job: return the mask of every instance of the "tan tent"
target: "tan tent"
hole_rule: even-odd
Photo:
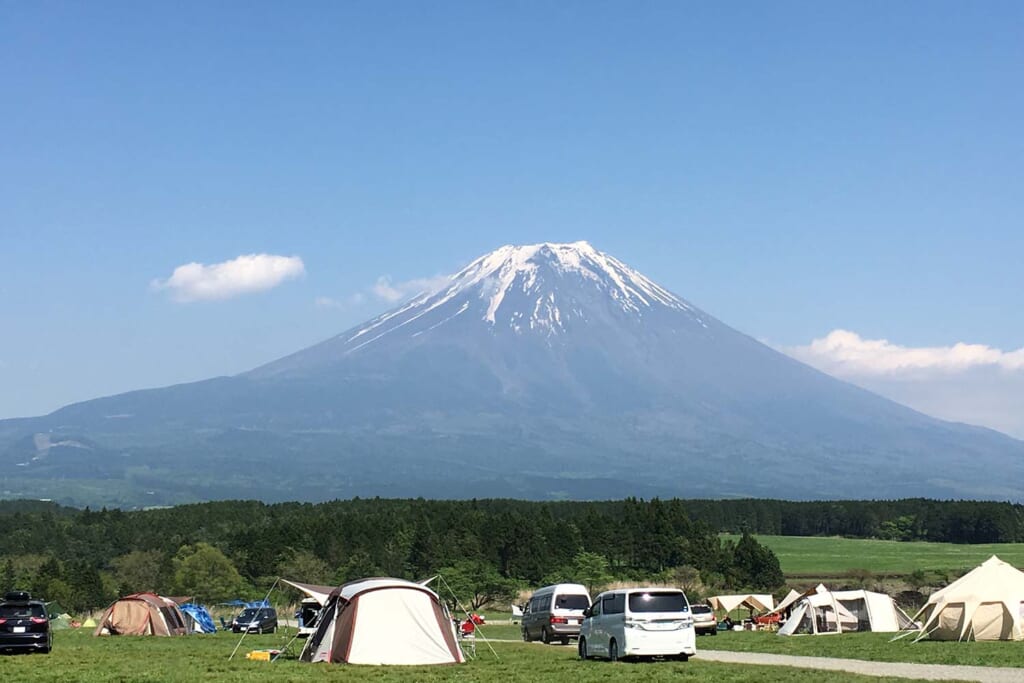
[[[885,594],[863,590],[831,591],[819,584],[816,589],[805,594],[797,601],[789,617],[779,631],[779,635],[822,634],[856,631],[895,632],[912,625],[912,621],[895,603],[891,597]]]
[[[710,597],[707,602],[713,609],[729,612],[741,607],[760,612],[772,610],[774,603],[774,599],[772,595],[768,594],[744,594],[742,595],[722,595]]]
[[[941,590],[931,595],[926,605],[914,618],[922,623],[917,640],[927,637],[936,640],[1024,640],[1024,573],[993,556],[978,567]]]
[[[122,597],[110,605],[104,612],[94,632],[94,636],[115,635],[154,635],[161,636],[184,635],[188,632],[184,618],[176,603],[172,600],[152,593],[140,593]]]
[[[334,589],[328,597],[317,623],[315,632],[309,636],[300,656],[301,660],[311,662],[345,662],[354,664],[395,665],[444,664],[464,662],[464,658],[458,643],[452,619],[435,592],[423,585],[392,578],[374,578],[349,583]]]

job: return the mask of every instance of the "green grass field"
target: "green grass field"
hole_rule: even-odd
[[[244,653],[254,649],[281,648],[287,640],[282,634],[247,637],[235,660],[227,660],[239,637],[228,633],[180,638],[96,638],[86,631],[57,631],[52,654],[0,656],[0,679],[22,683],[59,681],[66,682],[133,683],[137,681],[187,682],[206,680],[228,683],[335,681],[458,682],[558,681],[571,680],[575,683],[623,681],[667,682],[766,683],[790,683],[828,680],[837,683],[906,683],[907,679],[883,678],[778,667],[733,665],[699,661],[619,663],[578,661],[574,646],[548,646],[515,642],[493,642],[498,658],[494,657],[482,642],[477,642],[477,658],[462,666],[418,667],[374,667],[301,663],[293,659],[280,659],[272,663],[245,660]],[[507,626],[489,626],[484,629],[494,639],[518,638],[518,629]],[[728,637],[715,637],[715,646],[726,641]],[[735,643],[741,643],[739,636],[763,634],[736,634]],[[706,645],[710,638],[702,638],[697,646]]]
[[[1015,566],[1024,567],[1024,543],[961,545],[944,543],[906,542],[830,537],[765,536],[755,536],[758,541],[771,549],[779,559],[782,570],[788,576],[825,576],[843,573],[853,569],[864,569],[876,574],[907,574],[918,569],[929,571],[958,571],[972,568],[994,554]],[[725,535],[725,539],[738,540],[739,536]]]
[[[760,652],[799,656],[832,657],[888,662],[906,662],[936,664],[1009,667],[1022,667],[1021,680],[1024,680],[1024,643],[1008,641],[970,642],[948,642],[923,640],[914,644],[911,636],[891,643],[892,633],[850,633],[830,635],[784,637],[771,632],[743,632],[721,633],[714,637],[706,636],[698,638],[698,648],[750,652]]]

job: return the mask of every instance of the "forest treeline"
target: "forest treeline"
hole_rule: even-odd
[[[684,500],[685,507],[693,520],[703,522],[719,532],[793,536],[838,536],[890,540],[944,542],[963,544],[1024,542],[1024,506],[1005,502],[973,501],[943,501],[927,499],[907,499],[888,501],[790,501],[759,499],[740,499],[736,500]]]
[[[418,579],[440,572],[475,605],[508,599],[517,589],[560,580],[580,581],[595,589],[614,580],[668,580],[697,595],[712,591],[775,590],[784,583],[777,558],[747,534],[822,535],[971,543],[1024,542],[1024,507],[1009,503],[931,500],[796,502],[769,500],[627,500],[598,502],[535,502],[508,500],[457,501],[356,499],[315,504],[226,501],[138,511],[74,509],[38,501],[0,501],[0,589],[25,588],[79,611],[101,607],[119,594],[145,590],[197,596],[208,601],[260,595],[279,576],[329,585],[377,574]],[[744,534],[736,544],[718,538],[723,531]]]
[[[504,500],[453,501],[356,499],[315,504],[226,501],[141,511],[85,510],[7,503],[0,506],[0,589],[24,588],[80,611],[101,606],[118,594],[147,590],[196,596],[209,601],[260,594],[279,576],[315,583],[334,584],[368,576],[383,575],[419,579],[441,572],[466,599],[478,604],[510,597],[520,588],[561,580],[581,581],[596,589],[613,580],[669,580],[699,591],[705,588],[775,590],[784,582],[777,558],[748,535],[736,543],[720,540],[715,528],[691,519],[683,501],[636,500],[584,503],[550,503]]]

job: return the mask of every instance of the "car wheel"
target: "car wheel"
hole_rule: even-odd
[[[551,638],[550,633],[546,627],[543,627],[541,633],[541,641],[548,646],[551,642]]]
[[[580,637],[578,645],[578,652],[580,660],[586,661],[588,659],[588,655],[586,639],[584,637]]]
[[[685,653],[677,655],[676,659],[679,661],[683,662],[687,662],[689,658],[690,657],[686,654]]]
[[[610,640],[608,647],[608,658],[611,662],[618,661],[619,657],[618,646],[617,642],[614,638]]]
[[[708,635],[715,636],[717,635],[717,628],[715,629],[710,631]]]

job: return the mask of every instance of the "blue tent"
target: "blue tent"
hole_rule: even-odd
[[[190,629],[193,632],[212,633],[216,632],[216,627],[211,615],[205,607],[191,603],[180,605],[180,610],[194,621],[194,627]]]

